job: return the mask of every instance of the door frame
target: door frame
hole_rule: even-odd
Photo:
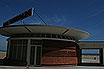
[[[34,46],[35,47],[34,60],[34,65],[32,65],[29,63],[30,66],[41,66],[41,58],[40,61],[40,65],[38,65],[36,64],[37,58],[36,59],[37,53],[37,47],[41,47],[41,54],[40,59],[42,56],[42,45],[30,45],[30,57],[29,57],[31,60],[31,47]],[[30,60],[29,61],[30,63]]]

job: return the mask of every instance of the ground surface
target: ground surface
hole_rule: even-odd
[[[6,56],[6,52],[4,52],[0,51],[0,59],[4,59]]]
[[[104,67],[98,66],[78,66],[66,67],[23,67],[11,66],[0,66],[0,69],[104,69]]]

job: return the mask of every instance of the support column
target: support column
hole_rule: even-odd
[[[10,40],[8,40],[7,51],[6,57],[9,58],[10,50]]]
[[[28,39],[27,51],[27,60],[26,58],[27,62],[27,65],[30,65],[30,39]]]
[[[100,51],[100,65],[103,65],[104,61],[103,56],[104,56],[103,52],[103,48],[101,48]]]
[[[103,66],[104,64],[104,47],[103,49]]]

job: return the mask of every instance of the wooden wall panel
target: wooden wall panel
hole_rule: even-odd
[[[76,43],[68,41],[64,41],[54,40],[43,40],[42,53],[42,66],[71,66],[79,64],[78,63],[78,57],[77,53],[78,45]]]

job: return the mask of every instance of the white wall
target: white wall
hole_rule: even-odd
[[[101,41],[81,41],[79,44],[78,42],[80,49],[83,48],[104,48],[104,41],[99,42]]]

